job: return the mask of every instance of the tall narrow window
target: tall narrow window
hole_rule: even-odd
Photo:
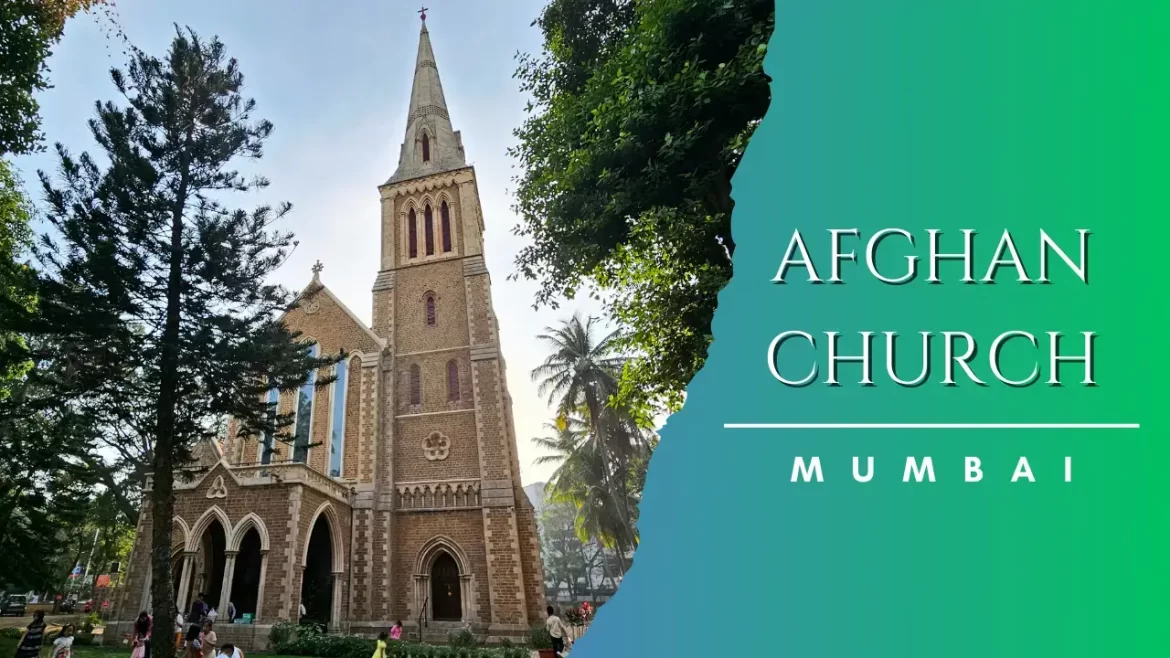
[[[277,388],[271,388],[267,396],[268,412],[268,419],[267,423],[268,427],[263,431],[263,441],[260,447],[260,460],[261,464],[267,464],[271,463],[275,446],[275,437],[274,432],[279,399],[279,394]]]
[[[460,387],[458,363],[454,360],[447,362],[447,369],[448,401],[456,401],[460,400]]]
[[[336,366],[336,380],[333,385],[329,467],[329,476],[334,477],[340,477],[342,473],[344,445],[346,402],[346,398],[348,386],[348,363],[344,360],[338,362]]]
[[[440,209],[441,219],[442,243],[442,250],[444,253],[452,251],[451,229],[450,214],[448,205],[445,200],[441,205]]]
[[[428,135],[424,132],[422,136],[421,144],[422,152],[422,159],[424,163],[428,163],[430,160],[430,144]]]
[[[416,258],[418,254],[417,243],[417,236],[416,215],[413,208],[409,211],[408,218],[408,226],[407,233],[409,256],[411,258]]]
[[[411,405],[421,405],[421,373],[418,364],[413,364],[410,368],[409,384],[410,388],[410,394],[409,399]]]
[[[428,204],[424,211],[426,255],[433,255],[435,252],[434,231],[432,209]]]
[[[425,301],[426,309],[426,324],[429,326],[436,326],[436,305],[434,297],[428,294]]]
[[[293,461],[304,463],[307,459],[309,447],[311,440],[311,426],[316,378],[316,371],[310,371],[308,381],[299,389],[296,412],[294,440]],[[318,355],[318,345],[313,345],[310,349],[311,356],[315,359]]]

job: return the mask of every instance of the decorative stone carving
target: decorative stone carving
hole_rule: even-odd
[[[222,475],[219,475],[213,482],[206,495],[207,499],[219,499],[226,498],[228,494],[225,482]]]
[[[307,315],[313,315],[319,312],[320,308],[319,300],[315,296],[305,303],[302,308],[303,312]]]
[[[439,432],[432,432],[427,438],[424,443],[424,454],[427,460],[432,461],[440,461],[448,458],[450,450],[450,439]]]

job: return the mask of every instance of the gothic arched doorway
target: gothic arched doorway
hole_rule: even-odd
[[[332,530],[325,515],[321,514],[317,518],[311,533],[307,548],[303,581],[301,590],[302,601],[305,607],[305,620],[328,626],[332,620],[333,572],[333,545]]]
[[[255,527],[249,529],[240,542],[235,564],[229,601],[234,604],[236,617],[246,614],[256,615],[260,584],[262,562],[261,539]],[[220,615],[225,615],[227,611],[222,611]]]
[[[432,607],[433,611],[432,618],[436,621],[462,621],[462,608],[459,567],[450,554],[444,551],[437,555],[432,565],[430,574]]]
[[[181,544],[172,554],[171,565],[172,591],[175,597],[180,596],[180,591],[184,561],[183,547]],[[185,602],[177,601],[180,608],[182,608]]]
[[[209,607],[218,607],[223,580],[226,558],[226,530],[218,519],[213,519],[208,525],[201,538],[194,571],[196,575],[189,590],[188,602],[184,602],[184,611],[189,610],[189,603],[194,601],[196,596],[201,593],[205,595],[204,600]]]

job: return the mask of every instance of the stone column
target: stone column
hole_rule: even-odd
[[[265,594],[265,590],[266,570],[268,558],[268,550],[263,549],[260,551],[261,557],[261,564],[259,572],[259,580],[254,618],[253,622],[258,624],[261,617],[261,612]]]
[[[413,618],[412,621],[416,621],[421,613],[424,618],[430,618],[429,612],[425,609],[429,604],[429,575],[425,574],[414,574],[415,593],[414,602],[411,612]]]
[[[464,623],[473,623],[478,620],[473,619],[472,592],[471,582],[472,576],[469,574],[460,574],[461,617]]]
[[[180,608],[180,612],[186,617],[188,611],[186,605],[189,594],[192,572],[196,556],[195,552],[184,551],[183,556],[183,562],[179,590],[177,596],[177,604]]]
[[[335,631],[340,629],[340,625],[342,590],[344,572],[336,571],[332,575],[332,588],[331,605],[330,628]]]
[[[296,596],[293,602],[292,618],[298,622],[301,620],[301,615],[300,610],[303,603],[304,577],[306,567],[302,565],[298,567],[299,575],[296,590]]]
[[[226,615],[232,586],[234,577],[235,564],[238,551],[225,551],[225,562],[223,578],[221,588],[221,595],[216,610],[219,615]]]

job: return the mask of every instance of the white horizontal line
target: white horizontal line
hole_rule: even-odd
[[[1105,430],[1140,429],[1140,424],[1136,423],[724,423],[724,429],[800,429],[823,430],[857,429],[942,430],[983,429],[1039,430]]]

